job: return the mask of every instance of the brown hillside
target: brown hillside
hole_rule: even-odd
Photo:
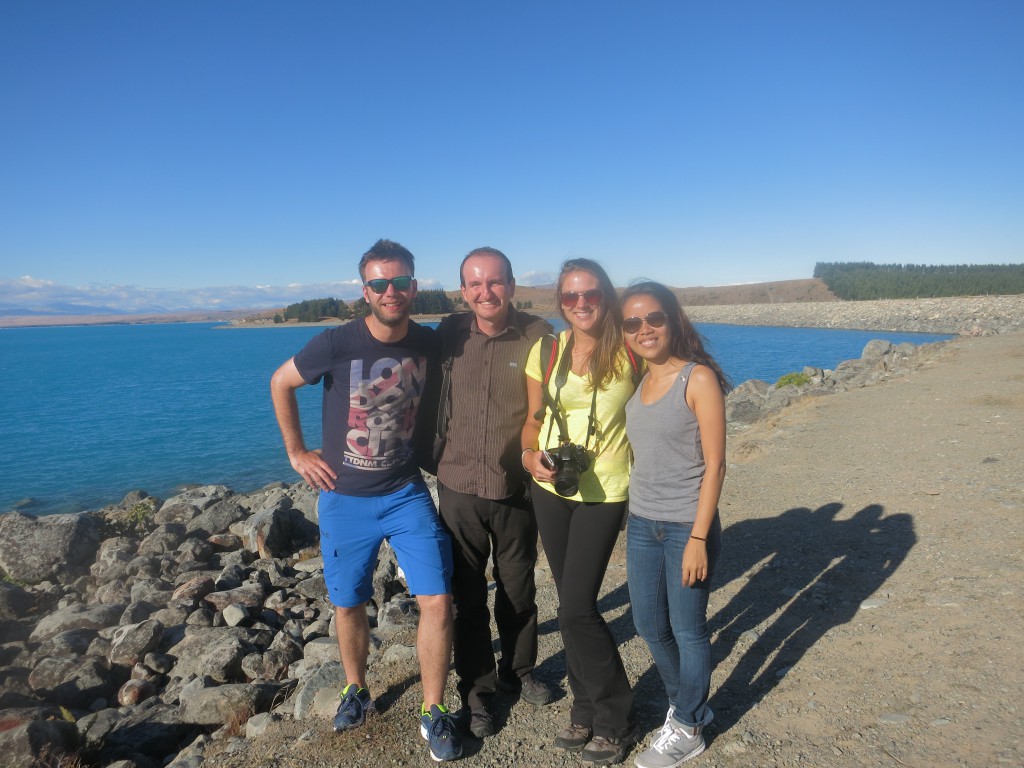
[[[691,306],[781,303],[798,302],[827,302],[839,300],[819,278],[711,287],[674,288],[684,307]],[[553,314],[556,310],[552,285],[542,286],[516,286],[515,300],[519,302],[532,302],[532,312],[542,315]],[[446,292],[454,300],[461,300],[461,294],[458,290]]]

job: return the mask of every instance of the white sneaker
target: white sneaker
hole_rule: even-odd
[[[654,738],[651,746],[635,758],[636,768],[673,768],[702,753],[705,748],[705,742],[699,726],[690,727],[674,722],[672,718],[674,709],[670,708],[666,721]]]

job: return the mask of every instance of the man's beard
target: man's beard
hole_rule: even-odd
[[[402,325],[409,317],[408,305],[398,317],[390,317],[386,315],[381,307],[371,303],[370,308],[373,315],[382,325],[393,328]]]

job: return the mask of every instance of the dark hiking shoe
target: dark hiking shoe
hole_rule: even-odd
[[[612,765],[621,763],[629,752],[633,742],[632,738],[612,738],[601,736],[596,736],[582,749],[581,760],[597,765]]]
[[[545,683],[536,679],[530,672],[520,678],[513,675],[503,675],[498,677],[498,686],[501,690],[519,693],[521,699],[536,706],[544,706],[551,703],[554,699],[554,694],[550,687]]]
[[[468,724],[468,731],[477,738],[482,739],[495,735],[495,728],[491,712],[485,708],[478,708],[469,711]]]
[[[575,752],[582,750],[590,741],[592,737],[592,731],[589,727],[571,722],[568,727],[559,731],[554,740],[554,746],[568,751]]]

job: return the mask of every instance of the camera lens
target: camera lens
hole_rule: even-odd
[[[575,461],[569,461],[562,464],[557,474],[553,485],[556,492],[560,495],[566,497],[574,496],[578,491],[580,474],[578,466]]]

